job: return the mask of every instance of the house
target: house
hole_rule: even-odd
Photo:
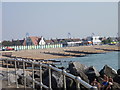
[[[51,40],[45,40],[45,41],[47,45],[52,44],[53,44],[55,43]]]
[[[21,40],[13,40],[13,38],[11,42],[13,46],[18,46],[23,45],[23,43],[25,39]]]
[[[67,46],[78,46],[82,45],[82,41],[74,41],[76,42],[73,41],[71,42],[67,42]]]
[[[93,45],[97,45],[101,44],[100,36],[93,36],[92,39]]]
[[[101,44],[101,40],[99,39],[102,37],[98,36],[89,36],[91,37],[87,37],[86,39],[89,45],[90,44],[97,45]]]
[[[39,43],[39,45],[45,45],[46,43],[43,37],[41,37]]]
[[[45,39],[44,41],[43,37],[29,36],[31,37],[28,37],[24,40],[23,45],[45,45]]]
[[[46,44],[63,44],[63,46],[77,46],[81,44],[81,40],[78,38],[70,39],[72,38],[67,38],[63,39],[57,39],[45,40]]]

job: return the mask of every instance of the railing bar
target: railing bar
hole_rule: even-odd
[[[79,82],[84,86],[87,88],[89,88],[93,87],[81,79],[77,79],[78,81]]]
[[[32,64],[32,88],[34,89],[35,88],[34,77],[34,64]]]
[[[48,63],[49,75],[49,89],[51,90],[52,89],[51,82],[51,69],[49,64]]]
[[[26,63],[31,63],[35,65],[36,64],[37,66],[38,64],[41,65],[42,67],[49,67],[49,72],[50,72],[49,74],[51,73],[51,69],[56,71],[62,73],[62,70],[61,69],[56,68],[50,65],[49,66],[44,64],[40,64],[36,62],[27,61],[23,60],[24,62],[26,62]],[[85,86],[86,88],[92,88],[93,87],[81,79],[78,79],[78,82],[81,83],[83,86]],[[67,76],[75,80],[75,78],[76,76],[73,75],[69,73],[66,72],[64,72],[64,75]],[[18,62],[23,62],[21,60],[17,60]],[[8,61],[12,61],[13,60],[7,59]],[[14,59],[13,59],[14,60]],[[50,83],[50,82],[49,82]],[[50,87],[51,87],[51,86]]]
[[[6,60],[7,66],[7,71],[8,79],[8,83],[7,83],[9,87],[10,83],[10,79],[9,72],[8,60]]]
[[[64,90],[66,90],[66,75],[65,77],[64,72],[66,72],[63,68],[63,74],[62,72],[63,76],[63,80]]]
[[[15,76],[16,84],[16,88],[18,88],[18,84],[17,77],[17,70],[16,59],[15,60]]]
[[[79,79],[81,78],[77,76],[76,77],[75,81],[76,83],[76,89],[78,90],[82,90],[80,88],[80,84],[78,80]]]
[[[26,88],[26,80],[25,75],[26,77],[25,66],[25,62],[23,60],[23,68],[24,80],[24,88]]]
[[[42,70],[41,61],[40,63],[39,71],[40,69],[39,73],[40,71],[40,82],[42,85]],[[42,86],[40,86],[40,89],[42,90]]]
[[[34,82],[39,85],[40,85],[45,88],[50,88],[48,87],[47,86],[42,84],[37,81],[33,80],[33,82]],[[32,81],[32,79],[28,77],[25,76],[25,79],[26,78]],[[21,77],[24,77],[23,75],[17,74]]]

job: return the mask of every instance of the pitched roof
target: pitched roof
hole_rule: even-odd
[[[38,45],[40,40],[42,39],[39,37],[33,36],[28,37],[30,38],[33,44],[34,45]],[[26,41],[25,39],[23,45],[26,45]]]
[[[33,44],[36,45],[38,45],[41,38],[32,36],[32,37],[29,38],[31,39]]]

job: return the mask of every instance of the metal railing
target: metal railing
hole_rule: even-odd
[[[40,62],[36,62],[33,60],[34,61],[30,60],[26,60],[21,58],[14,58],[10,59],[2,59],[3,63],[6,62],[6,64],[8,75],[9,77],[9,72],[8,61],[10,62],[14,62],[15,73],[16,87],[16,88],[20,88],[19,87],[17,79],[17,76],[20,76],[24,78],[24,88],[26,88],[26,79],[28,79],[32,81],[32,86],[33,90],[35,88],[35,84],[38,84],[40,87],[41,90],[43,88],[52,90],[52,86],[51,82],[52,80],[51,76],[52,78],[51,73],[52,73],[51,69],[52,70],[56,71],[62,74],[63,76],[63,87],[65,90],[67,89],[66,84],[66,77],[68,77],[72,79],[76,82],[76,89],[80,90],[80,85],[82,85],[89,90],[98,90],[97,87],[93,86],[92,86],[84,81],[78,76],[75,76],[71,74],[66,72],[63,68],[63,71],[62,69],[58,69],[58,68],[51,66],[53,65],[48,64],[44,64]],[[42,68],[44,67],[48,69],[49,81],[48,80],[49,84],[48,86],[43,84],[42,79]],[[25,66],[26,68],[26,63],[29,64],[33,65],[32,66],[32,79],[27,77],[26,78],[25,68],[26,70]],[[40,82],[36,81],[34,75],[35,65],[39,66],[39,68],[38,68],[40,72],[39,74],[40,76]],[[19,75],[17,72],[17,63],[21,63],[20,62],[24,65],[22,65],[23,69],[23,75]],[[8,85],[10,85],[10,81],[8,78]]]

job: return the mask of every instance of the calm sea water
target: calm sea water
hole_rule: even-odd
[[[69,60],[70,61],[78,61],[82,64],[84,64],[88,66],[95,66],[97,70],[101,71],[100,70],[105,66],[103,65],[107,65],[106,64],[117,70],[118,68],[118,52],[108,52],[104,54],[91,54],[84,57],[80,57],[66,58],[61,58],[56,60],[67,61],[67,62],[62,63],[62,66],[67,67],[68,67]]]

